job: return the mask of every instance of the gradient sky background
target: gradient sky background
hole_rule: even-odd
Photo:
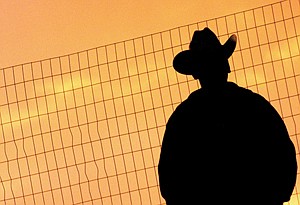
[[[63,55],[107,44],[130,39],[141,36],[208,19],[221,16],[267,4],[280,1],[278,0],[255,0],[251,1],[241,0],[233,0],[229,1],[225,0],[212,1],[206,0],[202,1],[196,0],[153,0],[149,1],[127,0],[91,0],[87,1],[81,0],[53,0],[49,1],[25,0],[0,0],[0,6],[1,10],[0,15],[0,67],[2,68],[29,62]]]
[[[281,1],[279,0],[214,0],[167,0],[163,1],[153,0],[142,1],[132,0],[53,0],[49,1],[25,0],[0,0],[0,93],[1,124],[0,129],[0,181],[4,182],[0,187],[0,203],[5,199],[9,200],[6,204],[14,204],[18,201],[22,204],[34,204],[34,200],[60,204],[64,204],[58,200],[77,202],[104,201],[119,200],[122,194],[122,200],[132,200],[138,205],[140,197],[148,199],[150,193],[153,201],[160,201],[155,168],[160,150],[160,144],[166,120],[173,110],[173,106],[187,96],[191,90],[199,88],[196,81],[186,82],[187,78],[166,69],[171,60],[161,60],[171,56],[170,51],[177,51],[169,48],[163,52],[150,48],[151,53],[140,52],[143,56],[107,63],[105,56],[98,61],[95,49],[65,58],[54,58],[61,56],[155,33],[186,25],[224,16]],[[259,42],[254,34],[244,41],[247,36],[240,31],[238,37],[243,43],[239,45],[240,49],[233,57],[235,71],[232,80],[243,86],[259,91],[269,99],[285,118],[293,141],[298,143],[299,101],[299,72],[294,70],[293,64],[298,65],[300,61],[298,42],[298,35],[295,28],[300,23],[299,16],[292,21],[284,21],[277,25],[280,35],[271,33],[277,31],[275,24],[269,24],[269,32],[263,25],[257,32],[261,37]],[[21,66],[14,66],[50,58],[53,60]],[[115,54],[112,46],[106,52]],[[298,204],[297,195],[294,196],[294,204]],[[271,36],[270,40],[264,36],[264,32]],[[258,42],[266,45],[258,47]],[[236,17],[238,22],[244,18]],[[128,44],[127,50],[133,47]],[[119,49],[120,57],[123,51]],[[118,182],[122,185],[120,189]]]

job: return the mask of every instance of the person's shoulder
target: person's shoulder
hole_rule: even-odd
[[[232,82],[229,82],[228,85],[229,92],[236,95],[240,95],[245,97],[246,98],[250,98],[260,100],[266,101],[266,99],[261,95],[260,94],[253,91],[247,88],[242,87]]]
[[[249,89],[242,87],[233,82],[228,82],[227,85],[227,90],[231,93],[238,94],[251,95],[255,94],[254,92]]]
[[[175,115],[176,117],[180,115],[188,115],[190,110],[193,110],[195,106],[196,103],[195,102],[200,100],[196,100],[200,98],[198,97],[202,95],[202,93],[201,88],[199,89],[198,89],[189,94],[187,98],[180,102],[175,108],[174,112],[172,114],[173,118]]]
[[[189,95],[185,101],[184,102],[188,103],[195,100],[195,99],[202,98],[204,94],[203,90],[200,88],[196,90],[189,94]]]
[[[199,89],[198,89],[189,94],[189,96],[179,104],[177,108],[179,109],[192,106],[196,102],[197,102],[203,98],[203,92],[201,88]]]
[[[247,88],[241,87],[234,83],[230,83],[230,91],[232,94],[232,99],[237,101],[243,104],[249,108],[257,110],[261,110],[265,109],[269,110],[273,109],[273,107],[269,101],[262,95]]]

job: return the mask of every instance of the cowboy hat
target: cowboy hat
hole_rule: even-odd
[[[229,39],[222,46],[217,37],[210,29],[206,27],[202,30],[198,30],[194,32],[191,42],[189,46],[189,50],[185,50],[179,53],[174,57],[173,62],[173,66],[176,71],[182,74],[189,75],[194,74],[196,69],[199,69],[197,65],[199,65],[199,60],[201,64],[201,59],[209,58],[214,61],[218,60],[217,58],[221,56],[227,60],[232,54],[235,49],[236,45],[237,39],[236,35],[231,35]],[[228,71],[230,73],[230,67]]]

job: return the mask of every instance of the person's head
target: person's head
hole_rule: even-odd
[[[227,82],[228,74],[230,71],[230,67],[228,62],[228,58],[230,57],[234,50],[236,45],[236,36],[232,35],[226,42],[223,46],[221,44],[217,37],[209,28],[202,29],[204,30],[195,31],[191,42],[188,50],[183,51],[176,55],[173,61],[173,66],[175,70],[182,74],[188,75],[192,75],[195,79],[199,79],[202,88],[216,88],[222,86]]]

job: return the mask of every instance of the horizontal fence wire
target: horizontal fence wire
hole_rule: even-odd
[[[187,49],[194,31],[208,27],[216,33],[223,44],[231,34],[236,34],[238,38],[237,48],[229,60],[232,71],[229,75],[229,80],[263,95],[277,110],[285,122],[297,153],[297,159],[299,164],[300,114],[300,11],[299,0],[286,0],[256,8],[175,28],[169,30],[61,56],[4,68],[0,68],[0,107],[1,111],[0,142],[0,204],[92,204],[117,205],[166,204],[160,194],[157,169],[162,139],[167,121],[174,110],[193,91],[201,87],[199,83],[190,77],[176,73],[172,66],[173,57],[179,52]],[[299,205],[299,176],[290,202],[285,204]]]

